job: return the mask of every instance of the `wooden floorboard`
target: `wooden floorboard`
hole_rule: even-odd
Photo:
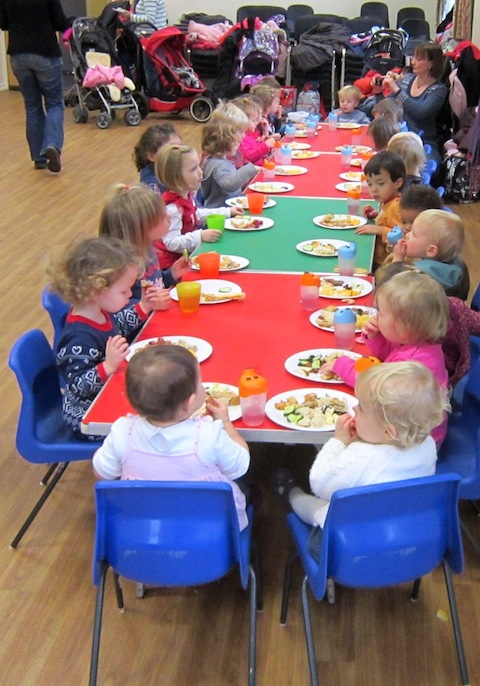
[[[2,478],[0,505],[0,613],[2,629],[0,644],[1,686],[79,686],[87,683],[94,604],[91,567],[94,514],[92,491],[94,482],[89,464],[72,464],[16,552],[7,547],[42,488],[38,485],[44,470],[24,462],[16,452],[14,442],[19,396],[15,380],[7,365],[8,351],[17,337],[29,328],[39,327],[51,336],[50,323],[39,302],[44,283],[43,266],[49,252],[80,235],[94,236],[103,199],[114,182],[134,182],[138,177],[131,158],[134,145],[145,127],[164,120],[160,115],[151,115],[137,128],[127,127],[120,117],[108,130],[99,130],[92,120],[85,125],[73,125],[71,109],[66,111],[66,136],[62,172],[58,176],[32,169],[24,136],[23,102],[18,91],[0,93],[1,130],[0,139],[1,236],[0,271],[2,412],[0,418],[0,466]],[[118,614],[110,582],[107,587],[99,682],[103,686],[238,686],[247,683],[247,599],[234,573],[224,581],[201,588],[176,591],[150,590],[142,601],[136,598],[132,584],[126,584],[126,613]],[[425,578],[418,603],[409,602],[407,586],[370,592],[339,589],[335,606],[320,602],[312,608],[321,684],[349,686],[451,686],[459,682],[451,625],[438,610],[449,610],[441,571]],[[313,456],[310,448],[253,445],[251,477],[262,488],[265,497],[256,518],[255,531],[262,558],[265,608],[258,618],[258,686],[289,686],[309,683],[299,596],[300,573],[297,568],[287,627],[279,626],[283,566],[290,548],[282,506],[267,490],[270,471],[287,464],[304,484]],[[480,652],[477,645],[480,622],[480,560],[466,546],[466,571],[455,579],[472,684],[480,684]],[[470,268],[473,287],[480,281],[478,224],[480,204],[453,208],[465,219],[468,235],[465,258]],[[201,128],[186,113],[172,120],[184,140],[198,146]],[[480,521],[469,508],[463,508],[472,528],[480,536]]]

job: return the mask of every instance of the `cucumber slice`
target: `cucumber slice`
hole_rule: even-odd
[[[223,288],[219,288],[219,293],[228,293],[233,289],[230,287],[221,287]]]
[[[313,247],[312,244],[307,244],[303,246],[303,250],[306,252],[311,252],[313,251]]]

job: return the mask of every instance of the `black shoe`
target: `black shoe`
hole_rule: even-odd
[[[43,170],[47,169],[47,165],[48,163],[46,157],[42,157],[34,161],[34,168],[37,170]]]
[[[47,168],[52,172],[56,173],[60,172],[61,168],[61,164],[60,153],[54,146],[47,146],[44,152],[44,156],[46,157],[47,161]]]

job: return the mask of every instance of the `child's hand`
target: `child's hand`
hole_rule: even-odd
[[[189,260],[183,255],[174,262],[171,268],[171,273],[173,277],[176,281],[180,280],[183,275],[189,270],[190,266]]]
[[[371,205],[365,205],[363,208],[363,216],[369,220],[371,220],[375,219],[378,215],[378,211]]]
[[[220,239],[222,235],[222,231],[215,229],[205,229],[201,231],[201,238],[202,242],[215,243]]]
[[[258,127],[260,129],[263,135],[267,135],[268,131],[268,120],[264,117],[263,117],[259,120]]]
[[[244,213],[244,208],[239,205],[234,205],[236,206],[232,206],[230,212],[230,216],[236,216],[243,215]]]
[[[105,354],[105,359],[103,365],[106,373],[109,375],[116,371],[126,356],[128,348],[128,342],[122,335],[116,335],[107,339]]]
[[[154,287],[150,287],[145,289],[142,295],[142,307],[147,311],[167,310],[171,304],[170,292],[169,289],[159,289]]]
[[[380,332],[378,325],[378,315],[373,315],[368,321],[362,329],[362,334],[366,339],[371,339],[377,336]]]
[[[357,440],[357,435],[355,427],[355,418],[346,412],[345,414],[339,416],[336,422],[334,436],[347,446],[354,441]]]
[[[331,360],[327,362],[320,366],[319,371],[322,375],[323,374],[327,372],[333,372],[333,368],[336,360]]]
[[[367,224],[360,226],[356,229],[355,228],[355,233],[360,235],[362,234],[375,235],[379,235],[382,233],[381,229],[382,228],[377,225],[373,224]]]
[[[214,420],[217,419],[224,421],[229,421],[228,407],[225,403],[220,400],[207,396],[206,403],[207,410]]]
[[[273,141],[280,140],[281,140],[282,136],[280,133],[273,133],[271,137],[275,140]]]
[[[275,141],[276,139],[272,136],[267,138],[266,139],[264,142],[265,142],[267,146],[271,149],[274,147]]]
[[[392,262],[403,262],[406,256],[407,245],[407,241],[404,239],[400,239],[394,246],[392,252],[393,257]]]

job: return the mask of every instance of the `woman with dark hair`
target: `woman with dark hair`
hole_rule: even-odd
[[[405,120],[410,130],[420,134],[424,142],[432,147],[431,157],[439,161],[441,157],[438,147],[436,119],[442,109],[448,94],[447,86],[440,80],[444,67],[444,57],[441,47],[432,41],[418,45],[415,49],[411,64],[413,73],[405,74],[398,82],[388,73],[384,78],[384,82],[391,90],[391,96],[399,100],[403,107]]]

